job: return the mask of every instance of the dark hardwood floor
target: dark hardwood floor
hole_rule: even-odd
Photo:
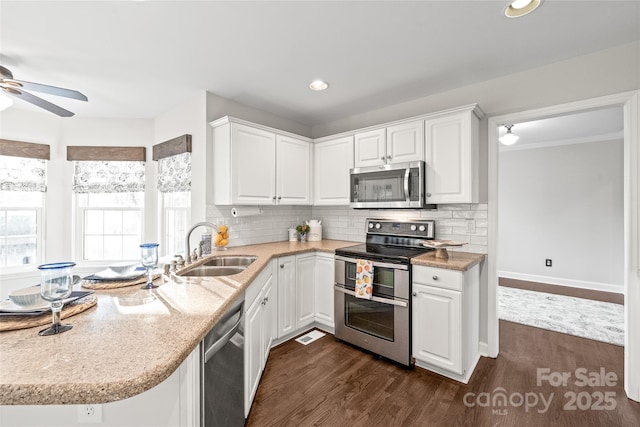
[[[305,347],[292,340],[272,349],[246,426],[266,426],[559,426],[640,426],[640,404],[627,399],[623,389],[623,348],[618,346],[500,320],[500,355],[497,359],[481,358],[469,384],[465,385],[419,368],[407,369],[345,344],[328,335]],[[617,376],[616,384],[582,385],[575,374],[580,367],[595,378],[603,367],[608,376]],[[549,368],[551,374],[569,372],[571,376],[565,385],[552,386],[548,380],[537,385],[537,368]],[[505,406],[500,406],[500,395],[509,398]],[[523,403],[523,399],[530,402],[529,408]],[[546,407],[541,398],[550,403]]]

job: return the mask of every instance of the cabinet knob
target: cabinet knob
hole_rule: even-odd
[[[438,276],[436,275],[435,275],[431,278],[435,281],[436,280],[438,280]]]
[[[279,195],[278,200],[281,200],[282,198],[282,196],[280,196]]]
[[[385,157],[389,160],[390,160],[393,158],[389,155],[388,155]]]
[[[412,296],[415,297],[417,297],[417,292],[412,292]]]
[[[264,299],[265,305],[268,301],[268,297],[265,297]]]
[[[286,266],[283,264],[281,264],[280,267],[282,269]]]
[[[428,197],[431,197],[431,193],[426,193],[427,198]]]
[[[275,201],[276,200],[276,196],[273,196],[273,200]]]

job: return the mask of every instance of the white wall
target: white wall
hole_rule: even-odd
[[[498,268],[500,277],[504,277],[622,293],[624,280],[623,226],[623,141],[616,140],[501,152],[499,162],[499,241]],[[553,260],[552,268],[544,266],[546,258]]]

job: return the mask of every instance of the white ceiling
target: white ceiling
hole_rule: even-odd
[[[205,91],[311,126],[466,85],[619,45],[640,39],[640,1],[578,1],[546,0],[537,12],[519,19],[506,19],[501,12],[507,1],[319,1],[260,2],[182,1],[5,1],[0,1],[0,64],[12,70],[15,78],[79,90],[89,97],[88,103],[49,96],[41,96],[84,117],[153,118]],[[331,84],[326,92],[310,92],[308,82],[321,77]],[[33,108],[19,100],[13,108]]]

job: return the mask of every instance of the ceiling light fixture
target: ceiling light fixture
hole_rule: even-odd
[[[505,7],[504,12],[505,16],[509,18],[516,18],[524,16],[532,12],[538,8],[541,4],[543,0],[513,0]]]
[[[513,135],[512,130],[511,130],[514,125],[504,125],[507,130],[506,134],[499,138],[499,141],[504,145],[509,146],[514,144],[519,138],[520,137],[514,134]]]
[[[8,96],[3,93],[0,92],[0,111],[2,111],[12,106],[13,104],[13,100]]]
[[[322,91],[328,88],[328,83],[322,80],[315,80],[309,84],[309,88],[312,90],[317,91]]]

